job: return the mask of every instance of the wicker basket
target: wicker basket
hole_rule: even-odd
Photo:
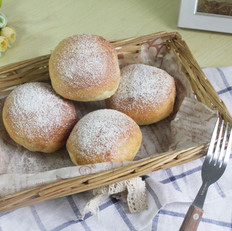
[[[61,180],[55,183],[27,190],[0,198],[0,212],[4,212],[54,198],[70,195],[113,183],[149,173],[154,171],[171,167],[191,161],[205,155],[208,144],[203,144],[183,150],[171,152],[158,156],[147,158],[123,167],[98,173]],[[223,102],[221,100],[192,55],[188,47],[179,34],[175,32],[168,33],[164,32],[157,33],[145,36],[114,41],[111,42],[117,50],[119,55],[138,52],[142,44],[156,37],[160,37],[167,48],[172,50],[182,65],[182,69],[188,78],[199,101],[203,103],[212,109],[220,112],[220,116],[227,121],[232,122],[232,118]],[[25,82],[47,80],[49,79],[48,68],[48,62],[50,55],[43,56],[8,65],[0,68],[0,95],[7,95],[11,90],[11,88]]]

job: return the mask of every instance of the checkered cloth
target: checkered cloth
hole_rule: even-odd
[[[13,230],[22,231],[43,231],[47,230],[58,231],[78,230],[82,231],[124,231],[128,230],[135,231],[163,231],[178,230],[189,206],[195,197],[201,185],[201,167],[204,159],[202,158],[195,161],[168,169],[157,171],[142,177],[146,181],[148,209],[139,213],[133,214],[129,213],[127,205],[115,199],[109,199],[103,202],[100,206],[99,217],[94,216],[89,212],[86,213],[84,220],[81,221],[77,219],[86,203],[92,196],[92,192],[87,192],[48,201],[35,205],[0,214],[0,231],[9,231]],[[232,230],[232,169],[231,160],[224,174],[220,180],[209,188],[204,207],[204,213],[198,229],[199,231],[208,230],[214,231],[227,230]],[[220,96],[226,104],[231,114],[232,112],[232,67],[225,67],[223,68],[207,68],[203,69],[206,74]]]

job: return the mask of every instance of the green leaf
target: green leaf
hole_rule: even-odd
[[[0,9],[2,5],[2,0],[0,0]]]

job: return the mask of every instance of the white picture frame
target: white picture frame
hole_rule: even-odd
[[[197,12],[198,0],[181,0],[180,10],[179,14],[178,23],[178,27],[182,28],[197,29],[201,30],[214,31],[228,33],[232,33],[232,16],[221,15],[217,14],[212,14]]]

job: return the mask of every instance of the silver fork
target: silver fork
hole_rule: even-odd
[[[189,208],[187,213],[181,226],[179,231],[196,231],[200,221],[203,213],[203,207],[205,199],[209,186],[217,181],[223,174],[226,168],[229,158],[231,150],[232,134],[232,130],[227,122],[225,127],[223,119],[220,123],[220,119],[218,118],[214,129],[208,150],[207,154],[204,161],[202,168],[202,185],[195,199]],[[219,124],[221,125],[219,129]]]

